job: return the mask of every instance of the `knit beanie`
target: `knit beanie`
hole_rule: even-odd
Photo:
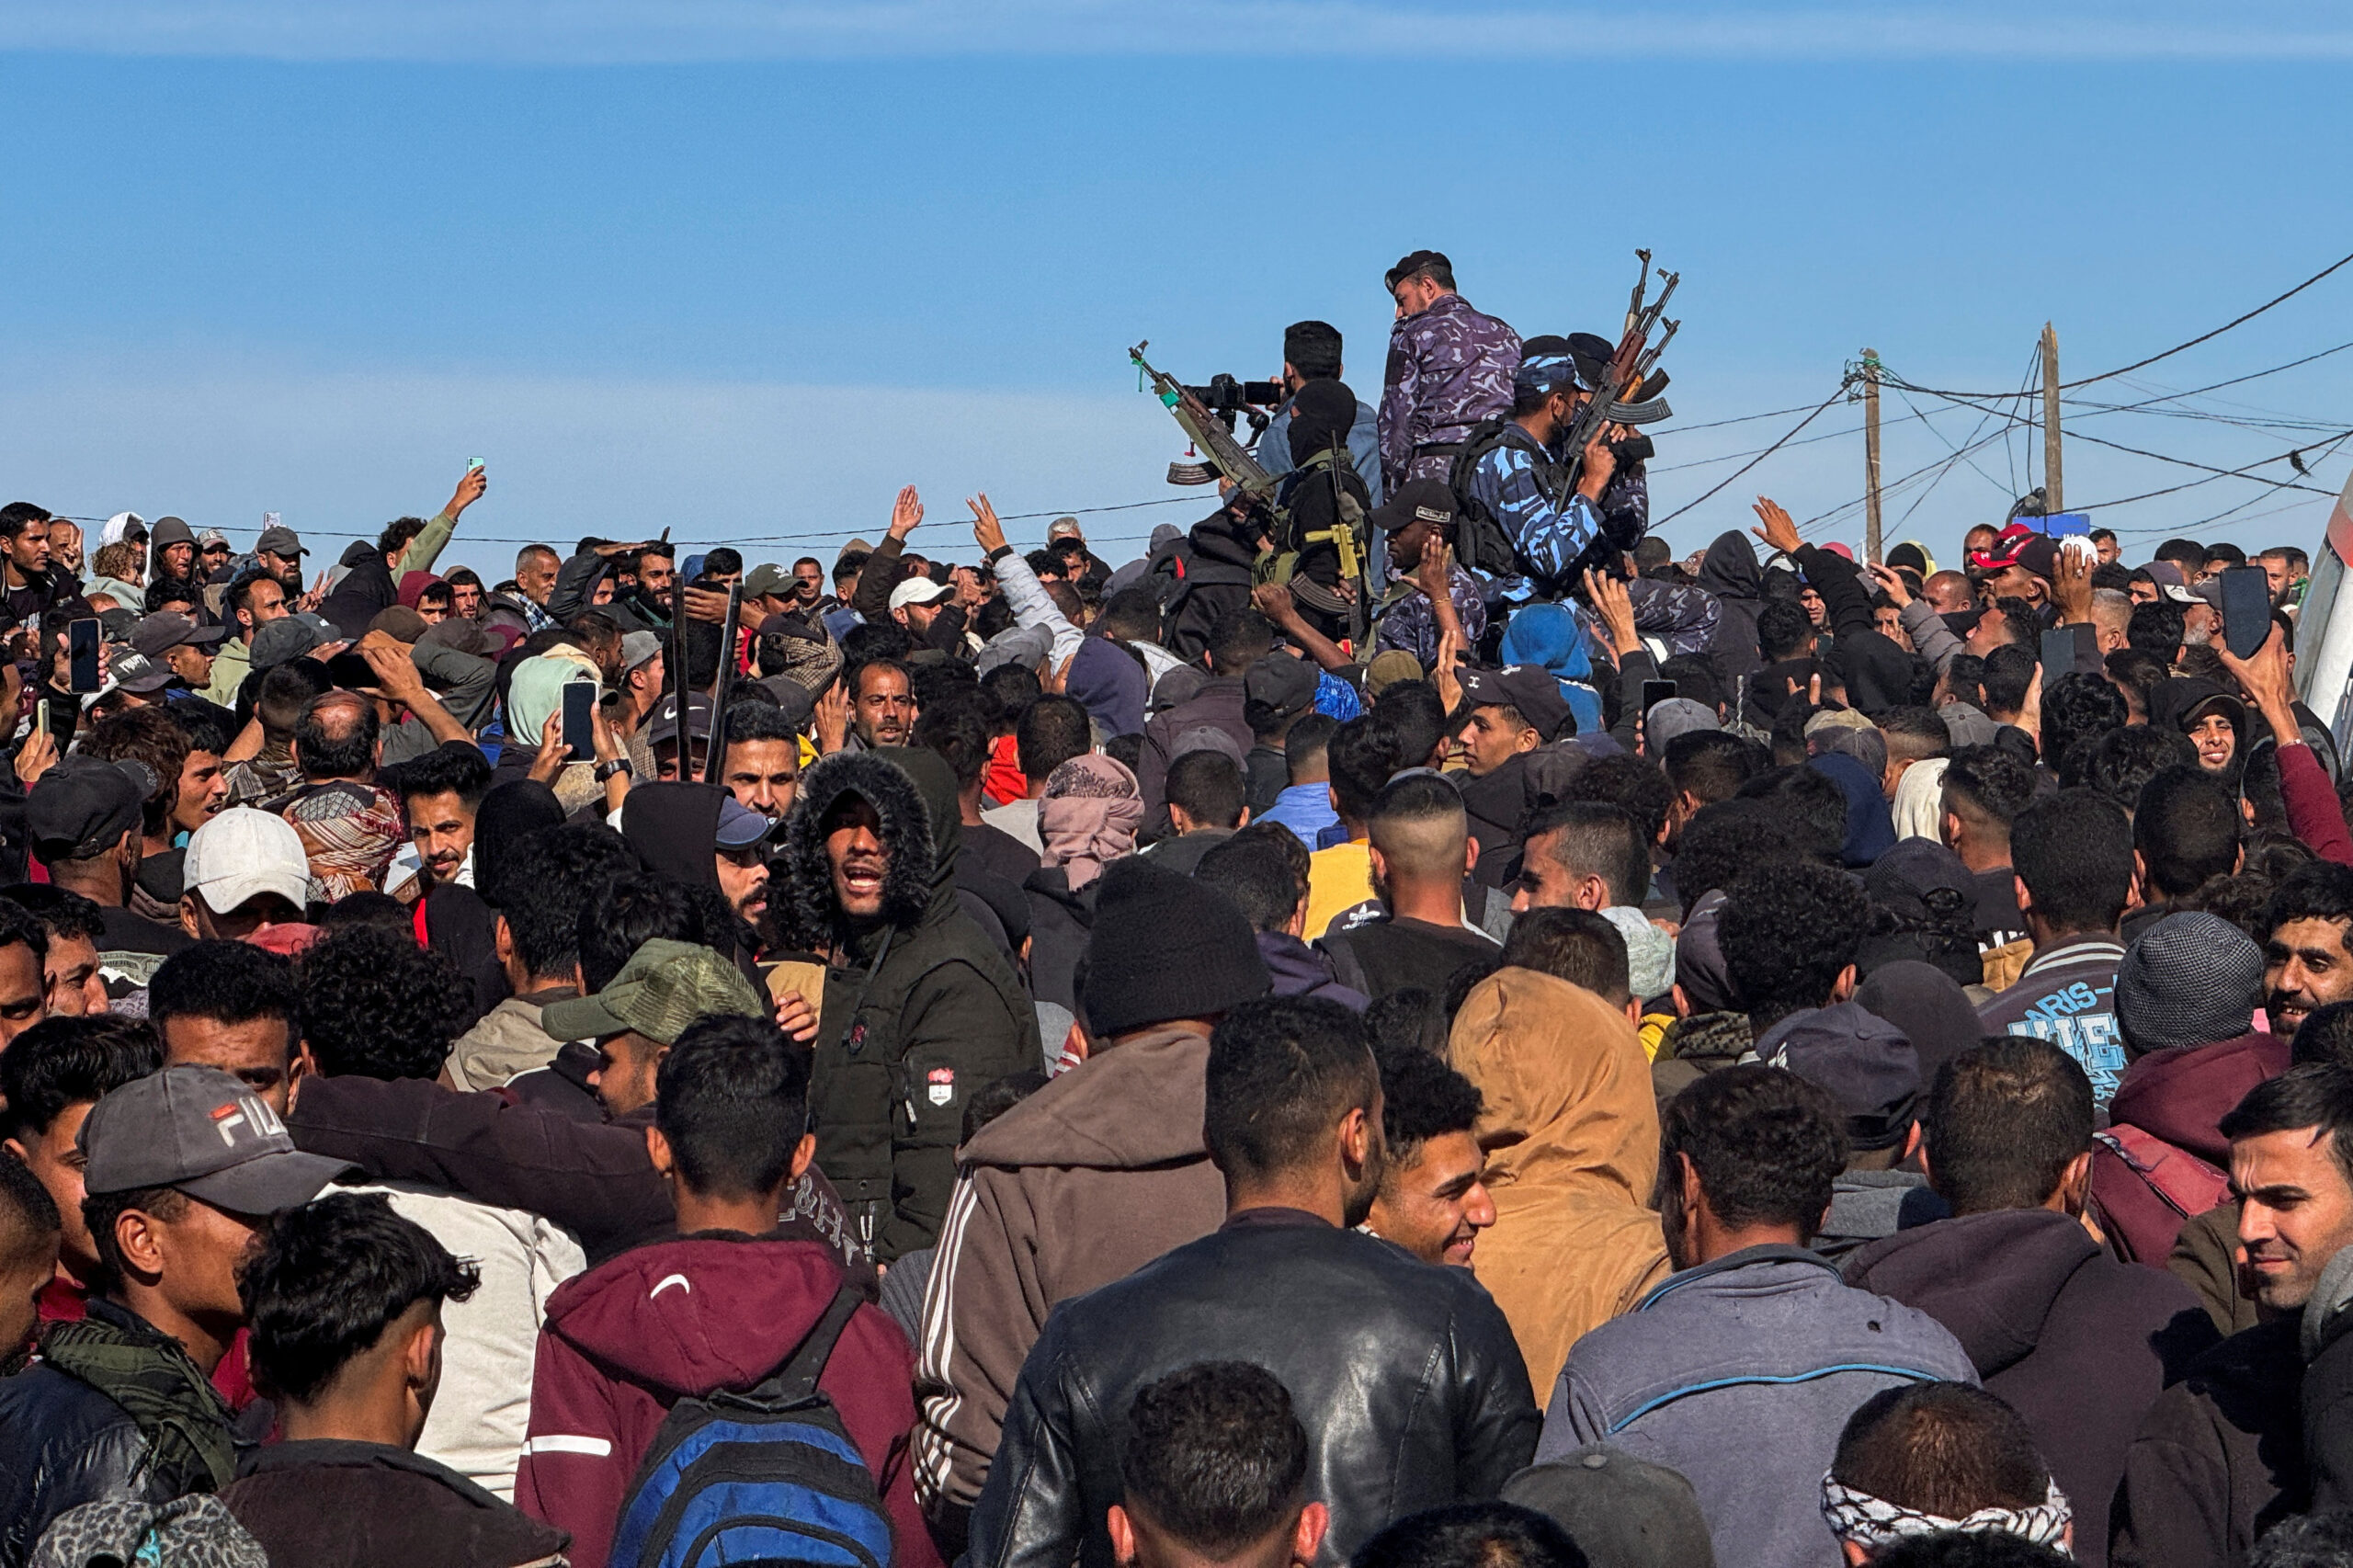
[[[2131,946],[2118,968],[2114,994],[2117,1021],[2127,1046],[2136,1056],[2161,1050],[2195,1047],[2236,1039],[2248,1033],[2266,968],[2262,949],[2242,930],[2211,913],[2171,914],[2156,922]]]
[[[1270,992],[1272,983],[1247,919],[1224,893],[1132,856],[1109,864],[1099,881],[1080,1003],[1088,1032],[1100,1040],[1173,1019],[1214,1016]]]

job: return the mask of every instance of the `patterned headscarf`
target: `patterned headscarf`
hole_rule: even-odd
[[[1063,867],[1074,893],[1098,878],[1106,863],[1132,852],[1143,814],[1140,789],[1132,771],[1114,758],[1091,753],[1066,760],[1051,773],[1039,805],[1038,824],[1044,849],[1041,863],[1044,868]]]
[[[2066,1553],[2065,1534],[2072,1517],[2069,1501],[2052,1481],[2042,1503],[2023,1508],[1986,1507],[1956,1521],[1908,1508],[1843,1485],[1826,1471],[1823,1479],[1822,1510],[1828,1526],[1840,1541],[1857,1544],[1871,1554],[1901,1540],[1945,1532],[2008,1533]]]

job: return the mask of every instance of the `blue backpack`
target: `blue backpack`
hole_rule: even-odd
[[[670,1410],[639,1468],[620,1513],[609,1559],[611,1568],[713,1568],[717,1565],[819,1564],[833,1568],[889,1568],[893,1534],[874,1478],[818,1381],[835,1342],[861,1301],[856,1287],[845,1282],[818,1323],[783,1367],[750,1391],[680,1399]]]

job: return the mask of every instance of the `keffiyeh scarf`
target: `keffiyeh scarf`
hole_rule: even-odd
[[[2006,1533],[2063,1551],[2071,1513],[2069,1502],[2054,1483],[2049,1483],[2044,1502],[2024,1508],[1984,1507],[1961,1519],[1945,1518],[1900,1506],[1847,1487],[1826,1472],[1823,1480],[1822,1512],[1833,1533],[1843,1542],[1851,1542],[1872,1553],[1900,1540],[1945,1532]]]

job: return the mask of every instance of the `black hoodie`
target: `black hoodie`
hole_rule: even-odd
[[[1898,1233],[1859,1250],[1846,1267],[1847,1282],[1927,1312],[1956,1335],[1987,1389],[2011,1404],[2028,1423],[2056,1482],[2075,1507],[2075,1555],[2089,1565],[2107,1562],[2109,1508],[2142,1418],[2165,1387],[2217,1339],[2193,1291],[2165,1271],[2115,1260],[2070,1216],[2037,1208],[1968,1215]]]
[[[1696,578],[1698,586],[1718,597],[1723,610],[1710,651],[1729,694],[1733,682],[1757,669],[1761,662],[1755,621],[1762,601],[1763,574],[1746,536],[1735,528],[1719,536],[1707,549]]]
[[[891,747],[827,756],[804,773],[773,873],[772,907],[790,941],[830,955],[810,1097],[820,1166],[839,1189],[876,1256],[886,1262],[936,1243],[955,1176],[954,1154],[969,1097],[1003,1076],[1042,1065],[1034,1008],[1009,961],[960,908],[954,874],[961,831],[955,780],[947,764],[929,750]],[[835,900],[822,824],[836,801],[853,794],[874,807],[887,859],[879,922],[864,928],[847,922]]]

